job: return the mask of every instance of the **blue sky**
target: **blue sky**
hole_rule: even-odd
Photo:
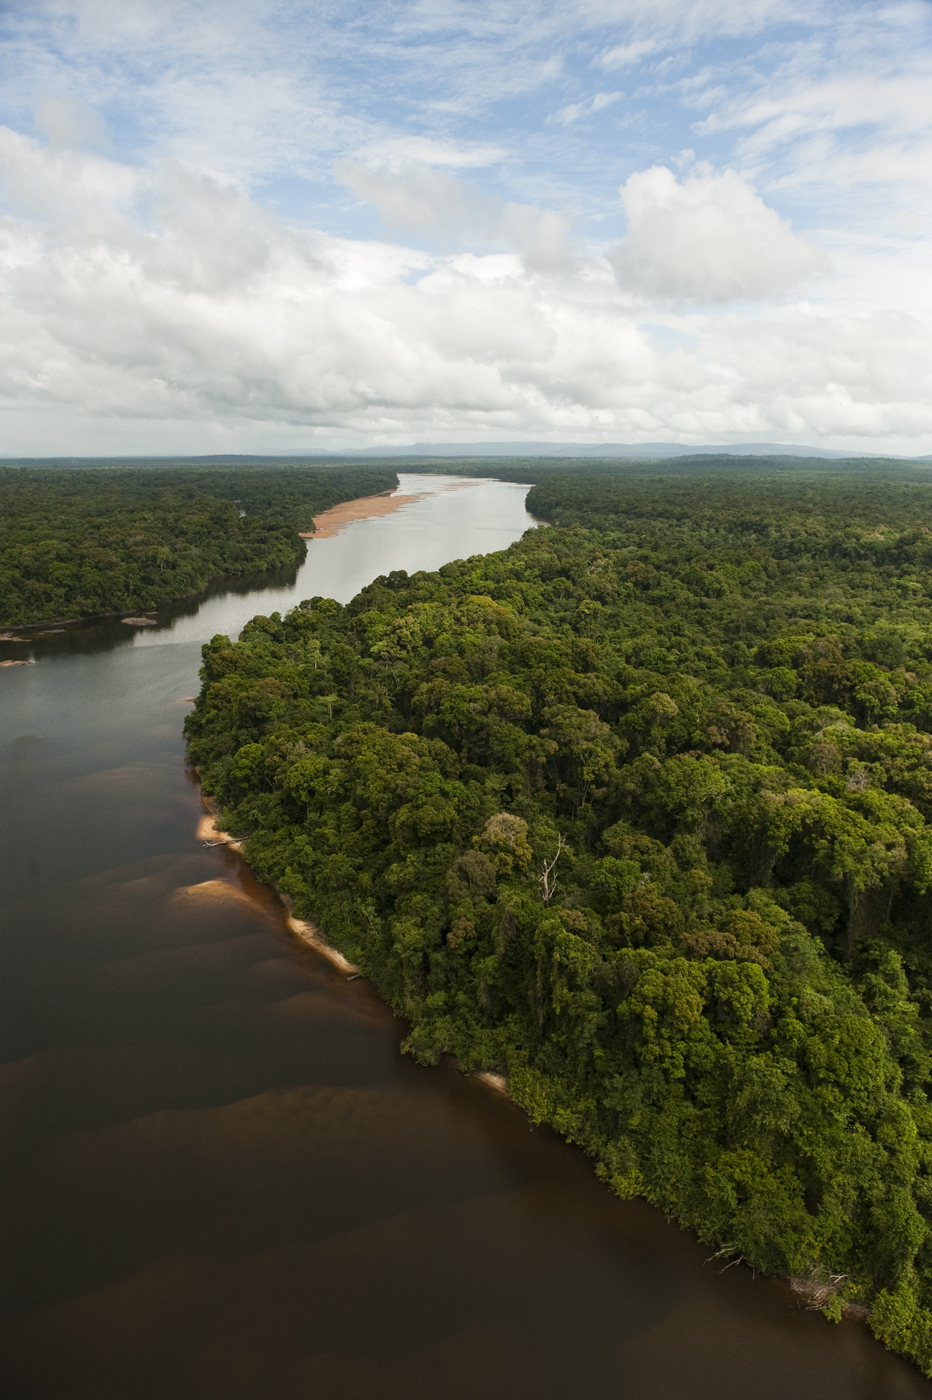
[[[254,0],[37,0],[0,7],[0,209],[0,271],[6,330],[0,332],[0,453],[325,449],[420,440],[777,441],[896,453],[932,452],[932,199],[932,5],[751,0],[568,0],[564,3],[258,3]]]

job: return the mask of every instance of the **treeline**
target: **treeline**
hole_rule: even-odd
[[[600,478],[624,487],[640,482],[649,489],[670,478],[711,480],[738,477],[765,481],[790,478],[816,481],[828,479],[913,480],[920,483],[932,479],[932,459],[866,458],[822,459],[790,455],[765,457],[706,453],[666,459],[648,458],[510,457],[494,458],[419,458],[391,459],[396,470],[413,473],[435,473],[488,478],[536,484],[573,479],[594,484]]]
[[[346,465],[328,469],[309,466],[202,467],[156,466],[73,468],[0,467],[0,627],[155,607],[195,592],[219,576],[239,576],[293,564],[304,556],[305,546],[297,532],[313,530],[313,516],[339,502],[392,489],[398,484],[394,469]]]
[[[188,725],[190,755],[261,877],[278,883],[412,1023],[406,1048],[426,1063],[452,1051],[464,1068],[503,1071],[518,1102],[587,1150],[616,1192],[647,1197],[725,1254],[787,1277],[834,1320],[850,1308],[868,1312],[875,1334],[932,1374],[932,1017],[932,486],[919,474],[769,472],[754,468],[615,477],[548,474],[530,494],[528,508],[560,526],[531,533],[506,552],[450,564],[436,573],[381,577],[347,606],[316,597],[286,617],[255,618],[236,645],[219,636],[204,650],[203,689]]]

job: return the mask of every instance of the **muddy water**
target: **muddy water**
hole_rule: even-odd
[[[403,1028],[362,980],[351,983],[289,935],[278,901],[253,881],[234,853],[198,844],[199,792],[184,768],[180,729],[204,638],[317,592],[346,599],[374,574],[502,547],[528,527],[521,487],[435,481],[426,499],[312,544],[301,573],[164,614],[158,627],[137,632],[113,622],[1,647],[3,656],[34,656],[37,664],[0,671],[2,982],[0,1097],[4,1211],[2,1381],[9,1400],[478,1400],[617,1397],[621,1400],[911,1400],[932,1396],[932,1385],[877,1345],[859,1323],[834,1326],[799,1310],[786,1290],[737,1266],[721,1274],[706,1250],[643,1204],[616,1201],[595,1181],[587,1161],[490,1090],[445,1066],[425,1071],[398,1054]]]

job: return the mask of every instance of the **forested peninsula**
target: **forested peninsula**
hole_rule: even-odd
[[[623,1196],[644,1195],[727,1257],[785,1276],[832,1320],[851,1310],[867,1316],[876,1335],[932,1374],[932,1019],[932,485],[927,470],[770,470],[759,460],[747,468],[677,465],[664,472],[540,473],[528,509],[552,523],[503,552],[449,564],[436,573],[380,577],[347,606],[314,597],[287,616],[253,619],[236,645],[219,635],[204,649],[203,688],[187,727],[190,757],[261,878],[275,882],[368,975],[412,1028],[404,1047],[426,1064],[449,1051],[464,1069],[503,1072],[516,1101],[591,1154],[603,1179]]]
[[[0,466],[0,626],[25,625],[115,612],[151,609],[198,591],[215,578],[241,576],[295,564],[304,557],[305,547],[297,532],[314,530],[313,516],[340,502],[393,489],[397,484],[396,471],[383,466],[249,465],[205,466],[163,463],[131,466],[70,467]]]

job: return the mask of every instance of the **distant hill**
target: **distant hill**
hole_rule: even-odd
[[[768,443],[743,443],[727,445],[696,445],[667,442],[634,444],[612,443],[557,443],[533,441],[509,441],[505,442],[443,443],[417,443],[407,446],[386,446],[347,450],[334,455],[344,456],[441,457],[532,457],[667,458],[703,454],[749,456],[795,456],[813,458],[889,457],[889,454],[856,452],[815,447]],[[932,460],[932,453],[922,457],[909,460]]]
[[[616,443],[560,443],[533,441],[506,441],[502,442],[428,443],[333,450],[329,452],[272,451],[261,454],[217,454],[191,455],[27,458],[0,455],[3,466],[76,468],[124,466],[237,466],[289,465],[362,462],[390,458],[398,461],[494,459],[520,458],[527,462],[546,458],[577,462],[587,459],[665,460],[701,456],[819,460],[932,462],[932,454],[917,456],[847,451],[818,447],[769,443],[698,445],[665,442],[632,444]]]

